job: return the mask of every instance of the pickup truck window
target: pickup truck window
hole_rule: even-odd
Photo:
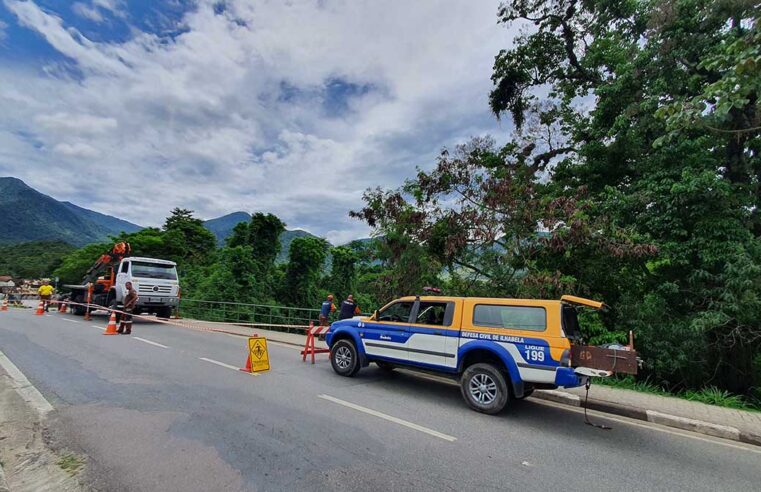
[[[447,302],[420,302],[418,312],[415,322],[416,324],[420,324],[438,326],[444,326],[445,322],[447,306]]]
[[[535,331],[545,331],[546,327],[546,312],[544,308],[540,307],[512,306],[502,305],[475,305],[472,323],[476,326]]]
[[[123,262],[121,266],[121,273],[127,273],[129,268],[129,262]]]
[[[410,315],[414,304],[413,302],[396,302],[378,313],[378,321],[395,322],[402,322],[406,323],[409,322]]]

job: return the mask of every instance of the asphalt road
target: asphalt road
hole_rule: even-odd
[[[88,323],[72,315],[34,316],[30,310],[0,313],[0,349],[16,364],[57,410],[51,414],[51,439],[59,445],[89,455],[87,480],[95,489],[112,490],[470,490],[757,490],[761,479],[761,448],[623,419],[593,418],[614,428],[607,431],[584,425],[582,416],[574,410],[534,400],[518,402],[498,417],[482,415],[467,409],[456,386],[430,378],[397,371],[388,376],[371,366],[352,379],[335,376],[324,354],[316,365],[303,364],[297,348],[270,342],[271,371],[255,377],[236,370],[246,362],[246,338],[142,322],[136,323],[132,336],[101,336],[106,319],[98,316]]]

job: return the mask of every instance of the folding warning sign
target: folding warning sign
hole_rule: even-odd
[[[249,352],[250,368],[251,373],[266,371],[270,370],[270,366],[266,338],[262,337],[252,337],[248,339]]]

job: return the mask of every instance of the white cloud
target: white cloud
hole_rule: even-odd
[[[71,8],[74,13],[82,17],[99,23],[105,21],[104,12],[107,12],[122,17],[124,13],[123,12],[121,2],[116,0],[91,0],[93,1],[89,4],[83,1],[79,1],[72,4]]]
[[[383,2],[352,0],[287,2],[228,0],[224,13],[216,15],[211,1],[204,0],[181,21],[188,31],[169,40],[141,32],[125,43],[95,43],[31,1],[4,0],[21,24],[40,33],[53,47],[70,59],[77,76],[40,76],[39,70],[0,67],[0,124],[0,162],[0,172],[17,176],[48,194],[86,206],[98,204],[100,210],[146,225],[159,224],[174,205],[192,208],[205,218],[237,210],[274,212],[292,227],[302,227],[338,242],[368,234],[366,226],[347,217],[348,210],[362,207],[361,194],[367,186],[396,186],[415,172],[415,165],[430,165],[439,149],[475,134],[502,131],[488,112],[487,100],[494,54],[509,44],[513,34],[496,24],[497,0],[443,3],[439,1]],[[105,189],[77,176],[104,167],[117,171],[122,198],[112,201]],[[97,0],[85,6],[101,9],[119,8],[119,2]],[[330,80],[356,95],[332,94],[327,87]]]
[[[7,35],[6,31],[7,27],[7,24],[1,20],[0,21],[0,43],[1,43],[6,39]]]

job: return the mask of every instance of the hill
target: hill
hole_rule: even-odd
[[[106,215],[91,211],[67,202],[61,202],[30,187],[20,180],[12,177],[0,177],[0,244],[15,244],[33,241],[60,241],[76,246],[81,246],[94,242],[107,240],[109,235],[116,235],[123,231],[133,232],[140,229],[140,226]]]
[[[30,278],[39,278],[49,276],[60,265],[62,257],[76,249],[65,242],[49,242],[41,241],[9,245],[0,245],[0,275],[9,275],[13,277]]]

